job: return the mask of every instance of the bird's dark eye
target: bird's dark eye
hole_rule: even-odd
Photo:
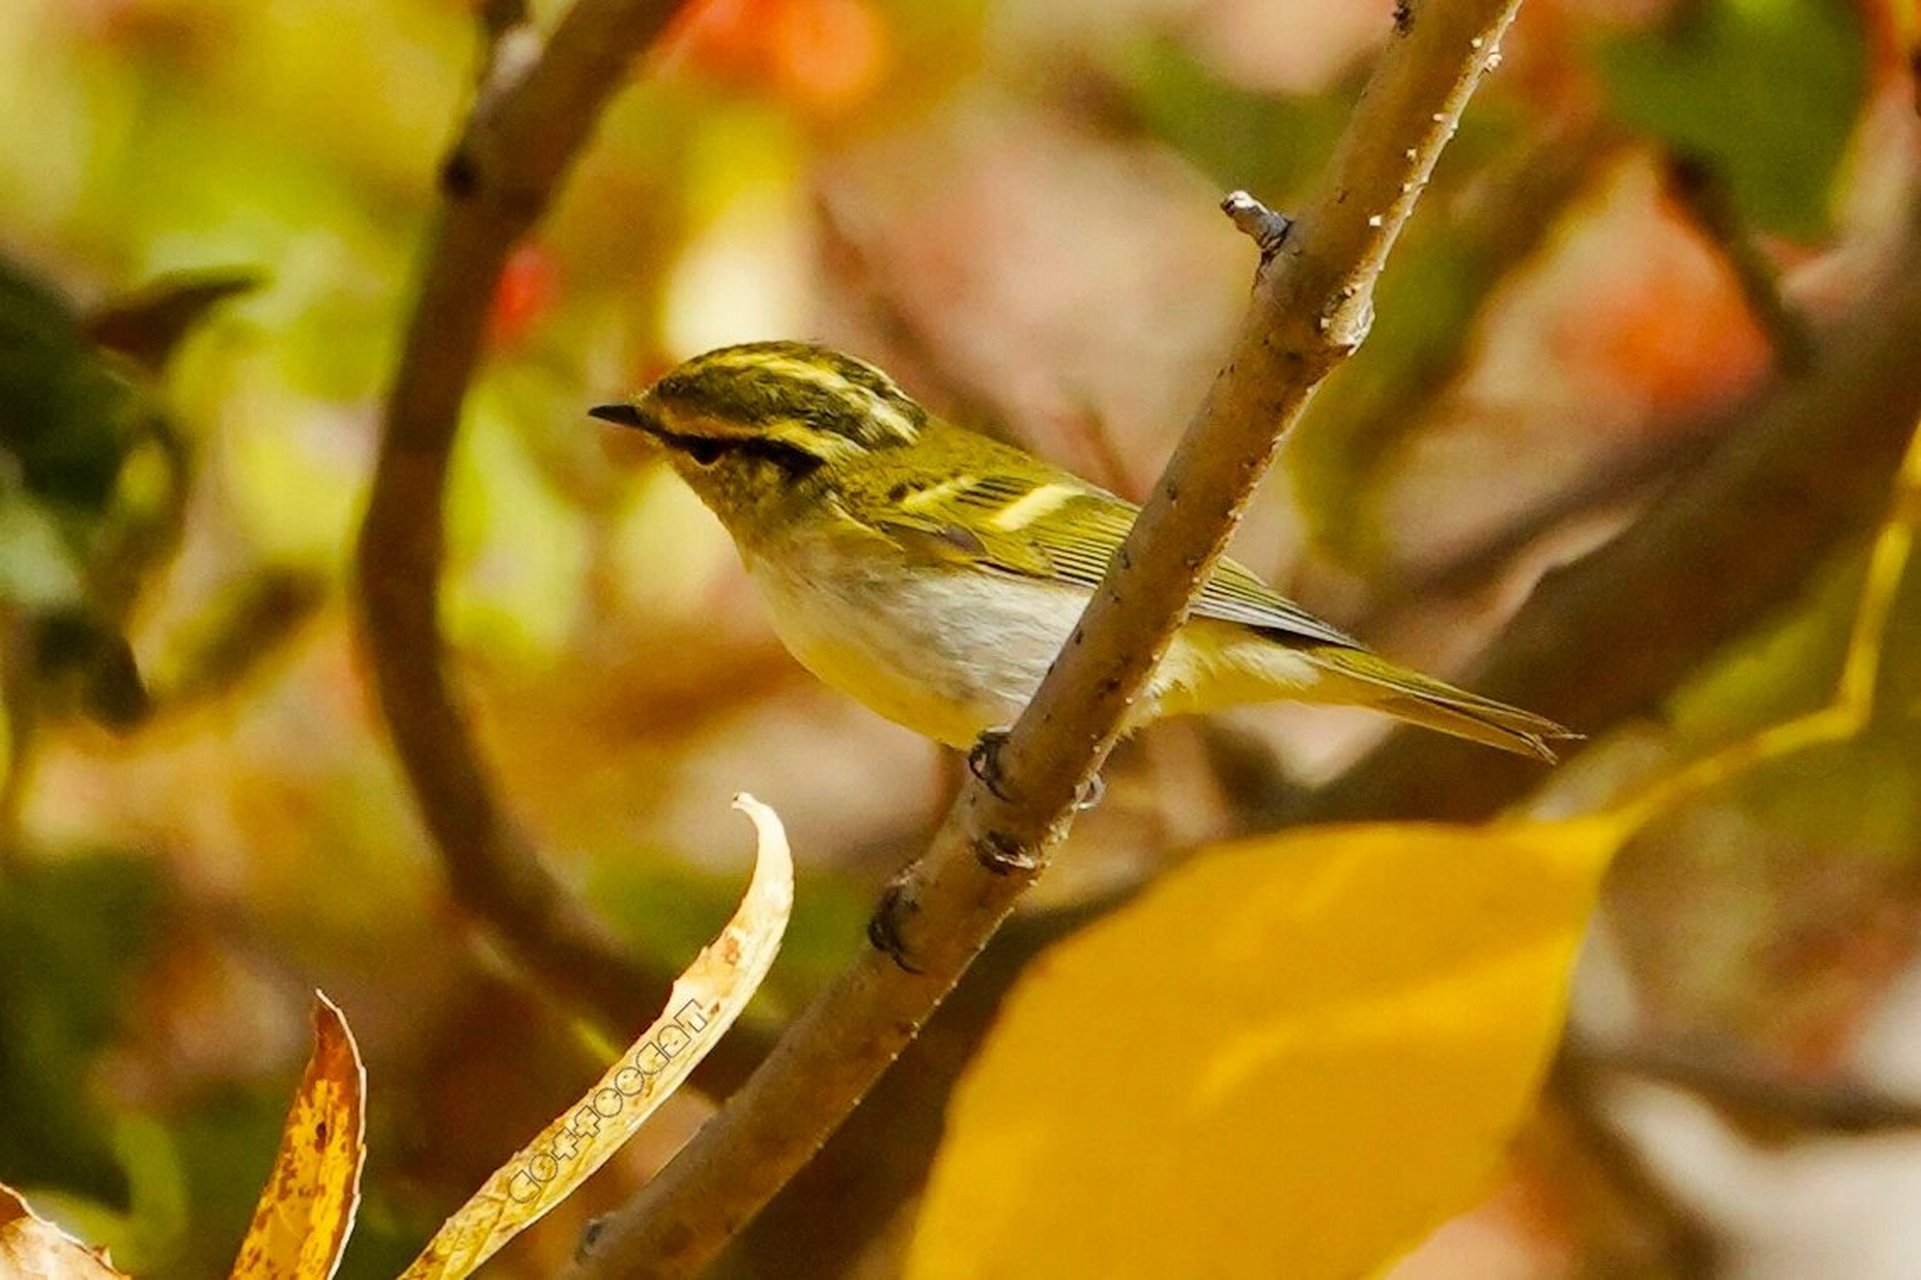
[[[725,450],[725,446],[720,442],[714,440],[701,438],[686,439],[682,444],[683,451],[695,464],[704,467],[711,466],[717,462]]]

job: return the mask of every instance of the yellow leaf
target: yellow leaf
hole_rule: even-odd
[[[123,1273],[113,1269],[103,1249],[87,1248],[55,1226],[35,1215],[22,1197],[4,1184],[0,1184],[0,1280],[127,1280]]]
[[[286,1120],[276,1160],[231,1273],[235,1280],[326,1280],[334,1274],[353,1225],[364,1158],[364,1070],[351,1032],[340,1011],[323,993],[316,991],[313,1009],[314,1049]]]
[[[912,1280],[1009,1275],[1351,1277],[1373,1272],[1482,1193],[1533,1097],[1562,1025],[1567,973],[1621,823],[1594,820],[1475,829],[1407,824],[1319,829],[1205,852],[1120,912],[1046,953],[1021,981],[956,1096],[910,1256]]]
[[[747,814],[759,833],[755,871],[739,908],[719,937],[699,954],[673,986],[664,1012],[581,1099],[499,1169],[442,1227],[401,1280],[459,1280],[562,1200],[611,1156],[676,1088],[729,1028],[763,980],[779,948],[791,910],[794,873],[784,832],[775,812],[744,793],[735,797],[734,807]]]

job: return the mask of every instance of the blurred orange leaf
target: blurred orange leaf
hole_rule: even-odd
[[[1771,356],[1769,343],[1731,280],[1674,270],[1658,276],[1627,274],[1569,319],[1557,342],[1570,365],[1588,365],[1643,405],[1660,421],[1700,412],[1753,386],[1766,374]]]
[[[333,1275],[353,1226],[364,1156],[364,1070],[351,1032],[340,1011],[323,993],[316,991],[313,1009],[314,1049],[287,1118],[277,1158],[231,1273],[235,1280],[294,1278],[298,1280],[324,1280]]]
[[[880,17],[864,0],[699,0],[683,9],[662,43],[670,59],[683,59],[707,73],[777,95],[807,108],[830,113],[854,106],[877,86],[888,65],[888,35]]]
[[[88,1248],[35,1214],[20,1195],[5,1185],[0,1183],[0,1278],[7,1280],[126,1280],[124,1274],[111,1267],[104,1249]]]
[[[1019,985],[956,1097],[910,1257],[911,1277],[1150,1275],[1349,1277],[1371,1273],[1482,1193],[1529,1108],[1563,1022],[1566,979],[1602,873],[1623,828],[1615,819],[1471,829],[1413,824],[1325,828],[1204,852],[1128,907],[1044,955]]]
[[[444,1225],[404,1273],[401,1280],[460,1280],[559,1203],[612,1156],[681,1083],[734,1022],[765,977],[780,947],[792,907],[793,869],[785,833],[774,811],[742,792],[733,802],[757,827],[758,846],[755,870],[739,908],[715,941],[703,949],[675,983],[663,1014],[625,1051],[586,1094],[501,1167]]]

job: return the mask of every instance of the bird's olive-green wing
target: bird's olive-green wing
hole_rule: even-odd
[[[1139,512],[1133,505],[1060,472],[1058,479],[1006,475],[962,476],[899,493],[874,523],[904,550],[937,562],[959,564],[1090,589],[1097,586]],[[1247,568],[1225,558],[1219,563],[1194,604],[1193,615],[1238,623],[1269,633],[1280,641],[1360,648],[1359,642],[1278,595]]]

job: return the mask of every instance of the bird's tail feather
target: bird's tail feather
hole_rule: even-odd
[[[1575,739],[1581,736],[1544,717],[1473,693],[1396,665],[1365,650],[1320,647],[1304,651],[1307,657],[1334,679],[1353,682],[1352,699],[1412,723],[1515,753],[1530,755],[1552,763],[1557,758],[1549,741]]]

